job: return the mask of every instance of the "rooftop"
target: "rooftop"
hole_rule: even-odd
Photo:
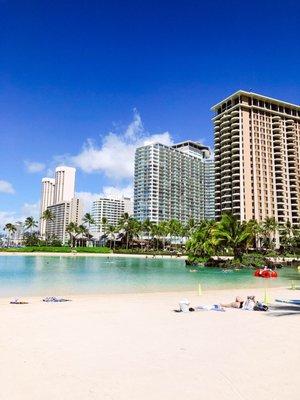
[[[269,97],[259,94],[253,92],[249,92],[242,90],[238,90],[231,95],[214,105],[211,109],[212,111],[216,111],[218,107],[220,107],[223,103],[236,97],[240,95],[244,95],[271,102],[279,105],[283,105],[295,108],[300,108],[300,106],[292,103],[287,102],[277,99]]]

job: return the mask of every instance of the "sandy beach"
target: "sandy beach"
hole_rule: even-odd
[[[286,315],[251,312],[230,309],[223,313],[210,311],[184,314],[172,312],[182,297],[187,297],[194,305],[230,301],[236,295],[255,294],[262,299],[264,291],[258,290],[224,290],[204,292],[200,297],[195,293],[157,293],[89,296],[75,296],[69,303],[48,304],[41,302],[41,298],[32,298],[29,305],[9,305],[7,299],[0,299],[0,339],[2,367],[0,371],[1,389],[0,398],[4,400],[102,399],[125,400],[156,399],[257,400],[298,399],[300,388],[298,369],[300,349],[299,337],[300,331],[300,314]],[[299,292],[285,289],[273,289],[269,292],[271,300],[278,298],[300,298]]]

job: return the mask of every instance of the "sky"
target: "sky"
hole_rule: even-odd
[[[132,193],[134,149],[138,146],[156,141],[168,144],[188,139],[200,141],[213,148],[212,105],[241,88],[300,105],[300,2],[296,0],[209,1],[193,0],[88,1],[0,0],[0,230],[4,223],[38,215],[41,178],[52,175],[55,167],[62,164],[76,166],[76,193],[85,200],[87,210],[91,201],[100,195],[118,195]]]

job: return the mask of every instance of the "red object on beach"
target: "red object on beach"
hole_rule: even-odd
[[[269,278],[276,278],[278,276],[277,272],[270,269],[259,269],[254,272],[254,276],[258,277]]]

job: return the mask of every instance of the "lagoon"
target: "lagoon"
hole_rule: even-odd
[[[91,294],[120,293],[133,293],[171,291],[196,291],[200,282],[203,290],[239,288],[260,288],[282,286],[290,286],[292,280],[296,282],[300,279],[300,274],[297,269],[285,268],[278,270],[279,277],[275,279],[265,279],[253,277],[253,270],[224,270],[216,268],[200,268],[196,270],[192,268],[187,268],[183,260],[175,259],[164,259],[117,257],[53,256],[49,257],[45,256],[1,255],[0,260],[0,297],[17,296],[60,295]]]

